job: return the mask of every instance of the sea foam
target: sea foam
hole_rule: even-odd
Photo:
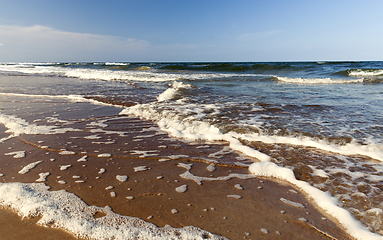
[[[328,194],[316,188],[311,186],[309,183],[302,181],[296,179],[292,170],[286,168],[280,167],[275,164],[271,162],[260,162],[258,163],[254,163],[249,167],[249,171],[255,175],[255,176],[259,176],[277,178],[288,182],[294,185],[306,193],[309,197],[313,199],[314,203],[320,208],[333,217],[341,224],[350,235],[357,239],[365,240],[369,240],[382,239],[382,236],[376,234],[369,231],[363,226],[346,210],[338,206],[338,202],[335,198]]]
[[[18,72],[35,75],[53,75],[63,77],[73,77],[83,79],[91,79],[113,81],[113,80],[132,81],[160,82],[175,81],[183,79],[196,80],[200,79],[213,78],[217,79],[222,78],[239,77],[258,76],[261,74],[238,74],[216,73],[192,73],[194,74],[186,73],[168,73],[158,72],[149,67],[141,67],[132,71],[131,71],[100,69],[78,68],[68,68],[57,66],[40,66],[37,64],[32,64],[28,66],[21,64],[17,64],[13,65],[0,65],[0,71],[11,72]]]
[[[363,79],[341,79],[321,78],[295,78],[287,77],[275,76],[274,78],[278,80],[278,81],[295,84],[344,84],[359,83],[363,82]]]
[[[180,119],[178,115],[171,111],[164,111],[160,112],[155,109],[155,105],[149,104],[140,104],[124,109],[120,112],[120,115],[134,115],[149,120],[156,121],[161,130],[170,133],[171,136],[195,141],[196,140],[219,141],[223,140],[229,142],[232,149],[240,151],[249,156],[254,157],[262,161],[268,161],[270,160],[269,156],[247,146],[241,144],[239,140],[233,137],[230,133],[226,134],[222,133],[218,128],[206,122],[195,120],[193,121]]]
[[[48,126],[32,124],[29,123],[23,119],[16,117],[17,116],[8,115],[1,113],[0,114],[0,123],[4,124],[4,126],[9,129],[5,131],[7,132],[5,133],[11,133],[13,137],[14,136],[18,136],[22,134],[52,134],[65,133],[69,131],[80,131],[82,130],[70,128],[59,128],[56,126]]]
[[[192,86],[189,84],[183,84],[185,83],[174,81],[176,82],[172,82],[174,83],[170,85],[172,86],[158,96],[157,99],[160,102],[170,100],[174,98],[178,90],[181,89],[191,88]]]
[[[89,206],[75,195],[64,190],[58,191],[48,191],[49,187],[42,183],[32,183],[28,184],[18,183],[0,183],[0,204],[4,207],[10,208],[15,211],[22,217],[41,217],[37,224],[42,226],[46,226],[50,225],[55,228],[59,228],[77,237],[89,239],[114,239],[118,240],[133,239],[204,239],[207,237],[210,239],[226,239],[226,238],[214,235],[208,232],[196,227],[173,228],[169,226],[160,228],[139,218],[124,216],[115,213],[108,207],[103,208],[95,206]],[[98,212],[104,213],[105,216],[97,218],[93,216]]]
[[[277,143],[297,145],[302,146],[313,147],[327,151],[341,154],[346,155],[360,154],[361,155],[367,156],[380,161],[383,161],[383,152],[381,148],[383,147],[376,144],[362,145],[354,143],[349,143],[344,145],[340,145],[330,144],[322,140],[314,140],[310,138],[306,137],[298,138],[294,137],[276,136],[268,136],[257,134],[241,134],[233,133],[233,137],[249,141],[261,141],[265,143],[273,144]]]
[[[356,70],[351,70],[349,73],[350,76],[366,77],[370,77],[383,75],[383,70],[381,69],[354,69]]]

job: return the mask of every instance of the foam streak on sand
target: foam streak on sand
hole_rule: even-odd
[[[39,126],[35,124],[30,124],[26,121],[23,119],[13,116],[7,115],[0,113],[0,123],[4,124],[4,126],[9,129],[5,132],[7,133],[11,133],[12,137],[21,135],[22,134],[52,134],[65,133],[69,131],[80,131],[82,130],[70,128],[57,128],[57,126]],[[2,141],[4,141],[3,138]]]
[[[249,174],[237,174],[233,173],[227,176],[213,177],[206,177],[196,176],[190,172],[191,168],[192,168],[192,164],[184,164],[180,163],[179,165],[178,163],[178,167],[186,168],[187,170],[186,172],[179,175],[181,177],[185,179],[191,180],[195,181],[198,185],[202,185],[202,181],[224,181],[229,180],[233,178],[243,179],[247,179],[254,178],[254,176]]]
[[[42,162],[43,161],[37,161],[32,163],[31,163],[27,165],[24,167],[22,167],[24,168],[17,173],[22,174],[28,173],[31,169],[32,169]]]
[[[357,239],[364,240],[369,240],[382,239],[382,236],[373,233],[369,231],[364,227],[346,210],[342,208],[337,205],[337,200],[333,197],[326,193],[316,188],[311,186],[309,183],[302,181],[296,179],[292,170],[286,168],[280,167],[273,163],[269,162],[264,162],[260,163],[253,163],[249,168],[250,172],[251,172],[256,176],[271,177],[280,179],[288,182],[294,185],[300,189],[307,194],[311,198],[312,198],[317,206],[336,219],[346,230],[350,235]]]
[[[26,155],[26,151],[15,151],[17,152],[12,152],[4,154],[7,156],[12,155],[13,155],[14,158],[24,158]]]
[[[204,239],[207,237],[210,239],[226,239],[226,238],[214,235],[199,228],[193,227],[175,228],[169,227],[160,228],[141,219],[127,216],[122,216],[114,213],[107,207],[103,208],[95,206],[88,206],[79,198],[75,195],[64,191],[48,191],[49,187],[42,183],[33,183],[29,184],[17,183],[0,183],[0,205],[13,209],[22,217],[42,217],[37,223],[43,227],[51,223],[53,227],[62,229],[78,237],[94,239],[114,239],[118,240],[135,239]],[[96,218],[93,216],[98,212],[106,214],[104,217]]]
[[[156,121],[160,128],[162,130],[177,138],[182,138],[195,141],[195,140],[218,141],[226,141],[230,143],[230,147],[235,150],[240,151],[249,156],[254,157],[262,161],[269,161],[270,157],[256,150],[241,144],[239,140],[233,137],[231,133],[224,134],[217,128],[205,122],[197,121],[192,121],[194,122],[180,120],[178,116],[171,112],[163,111],[165,112],[159,112],[150,104],[139,104],[129,108],[126,108],[120,112],[120,115],[135,115],[147,120]]]

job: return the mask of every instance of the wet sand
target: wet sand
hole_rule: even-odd
[[[73,236],[61,230],[57,229],[44,227],[36,225],[38,218],[32,219],[21,219],[17,214],[12,211],[8,209],[0,209],[0,231],[1,235],[0,239],[5,240],[16,240],[20,239],[37,240],[45,239],[46,240],[73,240],[78,239]]]
[[[77,103],[79,109],[71,107],[72,113],[68,112],[64,101],[55,106],[55,114],[67,119],[76,119],[70,123],[50,122],[60,127],[71,127],[83,130],[52,135],[23,135],[9,139],[0,144],[0,173],[5,175],[0,177],[0,182],[12,182],[33,183],[39,178],[39,174],[49,172],[45,184],[51,187],[50,191],[65,190],[75,194],[88,204],[101,207],[110,206],[113,212],[123,215],[137,217],[161,227],[168,225],[178,228],[186,226],[195,226],[212,233],[232,239],[351,239],[344,231],[312,205],[299,190],[282,182],[251,176],[246,166],[251,163],[251,159],[242,159],[237,153],[227,150],[225,143],[190,143],[171,138],[165,133],[157,132],[155,123],[145,122],[135,118],[121,118],[114,116],[121,110],[106,106],[90,109]],[[60,230],[35,225],[39,218],[22,220],[9,210],[0,210],[0,235],[7,239],[25,239],[27,235],[40,239],[75,239],[70,235]],[[25,174],[19,174],[20,169],[35,161],[43,161]],[[19,158],[5,154],[17,151],[25,151],[25,157]],[[6,128],[0,124],[0,139],[10,135],[5,133]],[[37,118],[35,114],[25,114],[24,118],[31,122]],[[243,174],[247,179],[229,178],[229,174]],[[37,117],[42,119],[53,114],[46,110]],[[117,179],[117,175],[128,176],[127,180],[122,182]],[[233,159],[240,159],[240,166],[233,164]],[[85,138],[91,135],[98,135],[100,139]],[[221,176],[226,180],[218,180]],[[30,113],[35,111],[32,106]],[[48,106],[43,109],[53,109]]]
[[[77,195],[89,205],[103,206],[110,206],[115,213],[137,217],[162,227],[168,224],[173,227],[196,226],[213,233],[233,239],[314,239],[348,239],[347,235],[335,224],[329,220],[310,204],[298,190],[288,185],[267,179],[256,178],[246,179],[235,178],[224,181],[203,181],[201,186],[195,181],[179,177],[188,170],[177,165],[180,163],[193,164],[190,172],[196,176],[214,178],[221,176],[227,176],[233,173],[248,174],[247,169],[233,166],[216,166],[213,172],[207,171],[208,164],[190,159],[180,159],[161,162],[154,158],[141,158],[137,157],[123,158],[101,158],[89,155],[86,162],[77,162],[84,154],[72,155],[61,155],[55,151],[42,149],[14,138],[0,145],[1,153],[22,149],[27,152],[26,157],[19,159],[12,159],[11,155],[2,157],[1,168],[3,182],[21,182],[30,183],[39,178],[39,173],[49,172],[46,183],[53,190],[59,190],[64,189]],[[25,219],[21,221],[7,211],[0,211],[2,221],[8,224],[2,224],[1,236],[8,236],[12,239],[21,239],[30,234],[37,238],[44,239],[52,234],[58,239],[72,239],[68,235],[58,230],[52,230],[34,225],[34,220]],[[17,174],[24,165],[37,160],[44,161],[25,175]],[[282,202],[281,198],[303,204],[304,208],[290,205]],[[116,175],[126,175],[130,178],[125,182],[120,182],[116,179]],[[135,172],[134,167],[146,166],[148,170],[140,172]],[[187,185],[187,191],[182,193],[175,190],[182,185]],[[72,165],[67,170],[59,170],[62,165]],[[239,195],[240,199],[228,197],[228,195]],[[260,229],[268,229],[268,234],[264,233]],[[171,209],[176,209],[178,213],[172,214]],[[236,189],[237,183],[244,189]],[[105,173],[99,173],[101,168],[105,169]],[[60,185],[59,180],[67,182]],[[17,231],[11,229],[9,225],[13,226]],[[106,189],[111,185],[113,189]],[[112,197],[111,192],[117,194]],[[134,199],[127,199],[130,195]],[[81,180],[85,182],[75,182]]]

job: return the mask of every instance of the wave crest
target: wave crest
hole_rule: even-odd
[[[360,83],[364,81],[363,79],[341,79],[321,78],[295,78],[285,77],[275,76],[274,78],[279,81],[288,83],[299,84],[345,84],[356,83]]]
[[[349,72],[349,76],[366,77],[372,77],[379,76],[383,76],[383,69],[351,69],[347,72]]]

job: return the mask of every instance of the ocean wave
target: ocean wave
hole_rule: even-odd
[[[351,69],[347,71],[350,76],[363,77],[368,77],[383,76],[383,69]]]
[[[187,70],[202,71],[225,72],[258,72],[269,71],[303,69],[306,67],[304,64],[286,63],[273,62],[265,63],[243,62],[232,62],[222,63],[216,62],[218,63],[172,63],[166,64],[160,67],[160,69],[173,70]]]
[[[163,110],[161,111],[157,109],[158,105],[154,104],[139,104],[129,108],[126,108],[120,112],[120,115],[133,115],[148,120],[156,122],[162,131],[168,132],[171,136],[192,141],[202,140],[209,141],[227,141],[232,149],[243,153],[251,157],[253,157],[262,161],[269,161],[270,157],[254,149],[240,143],[240,141],[228,133],[223,133],[216,127],[207,122],[198,120],[190,116],[184,118],[172,110]]]
[[[336,196],[338,200],[308,183],[295,178],[290,166],[278,166],[274,163],[275,159],[272,158],[267,154],[246,142],[259,142],[272,145],[277,144],[285,144],[299,147],[304,146],[348,156],[353,156],[357,154],[367,156],[377,160],[383,161],[383,155],[382,146],[370,144],[365,146],[352,143],[341,145],[330,144],[324,141],[307,138],[288,137],[276,136],[265,136],[258,134],[253,134],[246,132],[224,132],[216,125],[205,120],[199,116],[187,114],[186,109],[189,111],[203,111],[208,109],[203,106],[196,104],[193,110],[193,104],[186,104],[179,101],[177,106],[159,102],[155,102],[148,104],[139,104],[121,111],[119,115],[133,115],[148,120],[156,122],[162,131],[168,132],[171,136],[192,141],[224,141],[228,142],[230,148],[249,157],[258,159],[262,163],[254,163],[249,169],[251,173],[261,176],[275,177],[284,180],[286,180],[301,188],[312,197],[317,204],[330,215],[336,218],[347,230],[347,232],[357,239],[379,239],[382,237],[370,232],[364,227],[346,210],[338,205],[340,196]],[[329,174],[334,169],[328,168]],[[358,173],[358,177],[365,173]],[[326,172],[322,170],[322,175]],[[215,108],[218,106],[209,106]]]
[[[121,105],[108,103],[103,102],[93,99],[90,97],[87,98],[83,96],[77,95],[44,95],[30,94],[10,93],[1,93],[0,91],[0,96],[2,95],[11,96],[24,97],[43,98],[51,98],[66,99],[70,101],[77,102],[89,102],[93,104],[100,105],[112,106],[117,107],[122,107]],[[0,112],[0,116],[2,115]],[[1,120],[0,122],[1,124]]]
[[[114,62],[106,62],[105,65],[112,65],[125,66],[130,65],[130,63],[126,63]]]
[[[357,83],[361,83],[365,80],[361,79],[341,79],[321,78],[295,78],[287,77],[275,76],[274,78],[279,81],[287,83],[300,84],[346,84]]]
[[[112,81],[110,80],[133,81],[139,81],[160,82],[169,81],[186,80],[215,79],[245,77],[258,77],[264,75],[254,74],[240,74],[218,73],[204,73],[182,72],[177,73],[173,72],[159,72],[148,66],[141,66],[134,69],[134,66],[126,65],[116,66],[115,68],[109,69],[82,67],[72,67],[56,66],[22,65],[18,64],[16,65],[0,65],[0,71],[7,72],[17,72],[26,74],[48,76],[54,75],[62,77],[71,77],[83,79],[103,80]],[[77,66],[82,66],[80,62]]]
[[[160,94],[157,98],[157,99],[159,102],[166,101],[173,99],[174,99],[180,89],[185,89],[192,88],[193,86],[189,84],[183,84],[185,83],[175,81],[175,82],[169,86],[171,87],[166,90],[166,91]]]
[[[255,141],[259,141],[270,144],[287,144],[299,146],[313,147],[319,149],[326,151],[340,154],[345,155],[362,155],[367,156],[379,161],[383,162],[383,147],[371,142],[370,144],[366,145],[361,145],[353,142],[342,145],[329,144],[325,141],[321,140],[317,140],[306,137],[302,137],[300,138],[296,137],[276,136],[268,136],[257,134],[245,134],[232,133],[236,138],[245,140],[253,142]]]

